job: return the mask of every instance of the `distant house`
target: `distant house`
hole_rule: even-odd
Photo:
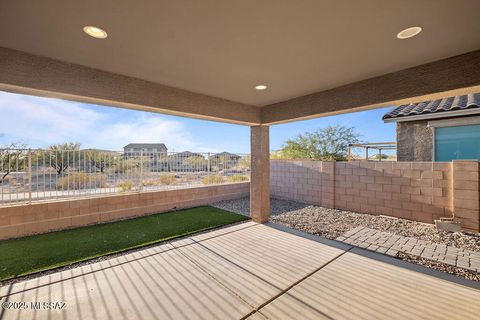
[[[169,169],[173,171],[203,171],[207,169],[207,163],[205,158],[203,154],[198,153],[194,153],[189,151],[185,151],[183,152],[175,153],[168,156]],[[187,161],[187,159],[195,157],[196,161]]]
[[[239,160],[241,157],[239,155],[227,152],[223,152],[212,155],[212,158],[216,158],[231,159]]]
[[[195,156],[196,157],[203,157],[203,155],[199,153],[196,153],[188,151],[186,151],[182,152],[176,153],[177,156],[181,158],[187,158]]]
[[[401,105],[383,116],[384,122],[396,122],[397,146],[397,161],[451,161],[456,159],[467,160],[475,159],[480,161],[480,93],[475,93],[413,104]]]
[[[129,157],[138,156],[141,154],[144,156],[152,156],[159,153],[162,153],[166,155],[168,150],[164,143],[130,143],[123,147],[125,156],[128,158]]]
[[[164,143],[131,143],[124,146],[124,158],[126,159],[137,158],[141,156],[145,158],[146,156],[149,160],[148,163],[143,165],[147,168],[152,171],[166,171],[168,168],[167,164],[168,150]]]
[[[233,167],[237,165],[241,157],[241,156],[231,153],[225,152],[221,152],[211,156],[211,163],[221,168],[229,168]]]

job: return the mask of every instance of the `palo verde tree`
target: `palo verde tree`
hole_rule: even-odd
[[[89,150],[85,152],[85,159],[91,166],[93,168],[103,174],[107,169],[116,165],[120,162],[120,155],[112,152],[103,151],[99,150]]]
[[[6,146],[0,146],[0,184],[4,183],[10,173],[17,171],[23,171],[27,170],[28,163],[27,162],[28,152],[25,145],[20,144],[16,143],[11,144]]]
[[[308,132],[301,134],[294,138],[286,141],[282,149],[278,152],[283,158],[290,159],[333,160],[343,161],[347,159],[348,147],[348,143],[359,143],[359,134],[356,133],[354,127],[347,127],[340,125],[336,125],[319,129],[314,132]]]
[[[142,167],[144,171],[148,171],[148,168],[153,164],[157,164],[148,156],[129,156],[127,157],[119,155],[111,154],[114,159],[114,163],[110,169],[115,173],[121,174],[125,174],[129,173],[131,174],[135,174],[139,172]]]
[[[39,154],[39,157],[44,157],[46,163],[56,170],[58,175],[62,175],[72,166],[76,163],[81,164],[83,160],[83,155],[80,151],[80,143],[65,143],[61,144],[57,144],[49,146],[44,152]]]

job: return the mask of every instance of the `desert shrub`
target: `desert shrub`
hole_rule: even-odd
[[[103,175],[91,175],[84,173],[72,173],[71,175],[65,176],[58,180],[57,184],[57,188],[61,190],[77,190],[91,188],[102,188],[106,187],[106,177]]]
[[[135,158],[131,158],[133,159],[126,159],[121,161],[113,166],[109,171],[118,174],[126,174],[136,172],[140,169],[140,160]]]
[[[86,187],[91,188],[103,188],[108,187],[107,184],[107,179],[106,175],[102,175],[91,175],[90,178],[90,184]]]
[[[155,186],[159,184],[159,182],[154,180],[147,180],[142,182],[143,186]]]
[[[182,181],[188,183],[190,183],[194,181],[195,179],[196,181],[197,176],[194,174],[187,174],[182,176]]]
[[[128,180],[124,181],[123,181],[117,184],[117,186],[120,190],[120,192],[127,192],[132,190],[134,185],[132,181]]]
[[[202,183],[206,185],[211,184],[219,184],[224,182],[224,180],[222,176],[216,175],[212,175],[210,176],[206,176],[202,179]]]
[[[203,156],[198,156],[200,155],[196,156],[191,156],[182,161],[182,164],[185,166],[193,168],[203,170],[207,168],[208,162]]]
[[[171,185],[176,183],[176,176],[173,174],[162,174],[159,179],[161,184],[166,185]]]
[[[12,185],[17,182],[16,181],[16,180],[10,176],[6,176],[3,180],[0,180],[0,184],[7,184],[11,183]]]
[[[248,181],[249,179],[248,177],[243,175],[237,175],[239,174],[230,176],[227,178],[228,182],[239,182]]]

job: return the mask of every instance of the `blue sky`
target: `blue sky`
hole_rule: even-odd
[[[241,153],[249,153],[249,127],[166,115],[54,99],[15,94],[0,91],[0,146],[15,142],[23,143],[33,148],[46,147],[51,144],[67,142],[80,142],[83,148],[95,148],[119,150],[128,143],[133,142],[165,143],[170,151],[182,151],[187,150],[205,152],[218,152],[225,151]],[[391,108],[372,110],[271,126],[271,150],[280,149],[284,141],[306,131],[312,131],[330,125],[340,124],[354,127],[361,136],[361,140],[370,142],[381,141],[395,141],[395,124],[384,124],[380,117]]]

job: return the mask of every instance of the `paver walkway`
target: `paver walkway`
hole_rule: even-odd
[[[21,319],[211,319],[450,319],[477,320],[480,313],[480,290],[476,289],[477,283],[453,277],[382,255],[340,243],[271,224],[261,225],[249,222],[204,233],[88,265],[5,286],[0,288],[0,320]]]
[[[475,271],[480,273],[480,252],[465,250],[454,247],[413,238],[396,235],[392,233],[377,230],[364,227],[357,227],[340,236],[336,240],[380,253],[395,256],[399,251],[424,258],[439,261],[451,265]]]

